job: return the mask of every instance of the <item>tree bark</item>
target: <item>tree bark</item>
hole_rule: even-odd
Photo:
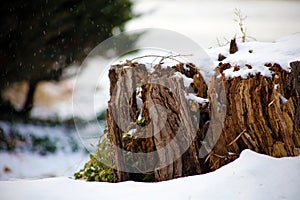
[[[294,80],[292,84],[293,84],[293,88],[295,88],[294,94],[295,98],[296,106],[295,123],[295,132],[296,130],[299,134],[300,132],[300,61],[296,61],[291,63],[291,67],[292,71],[291,72]],[[300,146],[299,142],[298,145],[299,146]]]

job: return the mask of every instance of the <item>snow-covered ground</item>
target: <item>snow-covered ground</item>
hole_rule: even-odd
[[[70,199],[74,200],[91,199],[110,199],[151,200],[155,199],[190,200],[200,199],[211,200],[215,199],[246,200],[269,200],[267,199],[278,200],[286,199],[293,200],[298,200],[300,196],[300,192],[299,188],[300,182],[300,157],[286,158],[275,158],[255,153],[249,150],[244,150],[239,158],[235,161],[213,172],[208,174],[182,178],[158,183],[150,183],[126,182],[114,184],[110,183],[106,183],[77,181],[67,177],[63,177],[33,180],[21,180],[0,182],[0,196],[2,200],[28,199],[33,200],[63,200]]]
[[[88,160],[88,154],[82,152],[68,153],[60,152],[44,156],[35,153],[21,152],[17,153],[0,152],[0,180],[23,179],[38,179],[43,178],[64,176],[69,177],[73,177],[74,173],[75,172],[81,169]],[[1,191],[0,194],[0,199],[2,199],[1,196]]]
[[[29,124],[18,122],[8,122],[0,121],[0,131],[4,131],[1,133],[0,146],[0,180],[5,180],[17,178],[23,178],[27,179],[63,176],[73,176],[74,172],[83,167],[84,163],[88,160],[88,154],[82,144],[76,129],[71,127],[59,125],[53,125]],[[81,129],[82,133],[90,134],[90,130]],[[6,146],[10,143],[10,147]]]

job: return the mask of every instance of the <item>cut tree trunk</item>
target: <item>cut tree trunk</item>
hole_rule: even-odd
[[[208,88],[199,70],[192,64],[181,64],[171,67],[163,68],[159,65],[155,66],[151,74],[144,64],[128,62],[124,64],[112,66],[109,72],[110,84],[110,100],[108,104],[107,114],[108,134],[113,146],[113,161],[115,165],[115,182],[130,180],[143,181],[162,181],[184,176],[199,174],[212,171],[236,159],[243,149],[251,149],[257,152],[277,157],[298,155],[298,149],[300,145],[300,132],[299,123],[300,119],[299,81],[300,73],[299,62],[291,62],[291,72],[284,71],[278,64],[270,64],[266,65],[273,73],[272,77],[265,77],[259,74],[243,79],[239,77],[226,79],[222,72],[226,69],[233,67],[229,64],[220,64],[218,71],[219,75],[214,77],[211,83],[212,87]]]

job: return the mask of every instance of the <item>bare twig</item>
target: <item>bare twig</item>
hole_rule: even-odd
[[[233,20],[237,22],[240,28],[240,30],[242,34],[242,41],[243,43],[246,42],[246,28],[244,26],[244,21],[246,20],[247,16],[243,15],[241,11],[241,10],[236,8],[234,12],[234,13],[236,17],[236,18]]]
[[[243,134],[247,131],[246,130],[245,128],[234,140],[230,142],[227,146],[230,146],[238,140],[242,135]]]
[[[225,46],[231,42],[226,38],[224,37],[223,39],[225,40],[225,44],[224,42],[220,43],[222,42],[218,39],[220,38],[216,38],[217,42],[219,47]]]
[[[161,58],[158,64],[162,64],[163,61],[167,59],[173,60],[179,63],[180,63],[182,62],[175,58],[177,57],[181,57],[192,56],[192,54],[182,55],[183,54],[178,54],[176,55],[169,55],[165,56],[157,55],[147,55],[136,57],[130,60],[130,62],[134,61],[135,60],[148,57],[152,57]]]
[[[217,154],[213,153],[212,155],[219,158],[224,159],[228,157],[227,155],[225,156],[224,156]]]

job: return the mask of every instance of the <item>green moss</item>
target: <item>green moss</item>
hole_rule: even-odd
[[[145,126],[145,119],[146,121],[145,117],[140,117],[142,118],[139,118],[136,122],[137,125],[141,126]]]
[[[113,164],[110,159],[112,154],[110,146],[110,144],[106,138],[102,140],[98,146],[98,149],[95,154],[90,155],[90,161],[85,164],[84,168],[74,174],[76,180],[77,179],[81,179],[89,181],[111,182],[114,182],[114,175],[112,166]]]
[[[100,162],[96,155],[90,155],[90,160],[89,162],[85,164],[84,168],[74,174],[74,175],[76,179],[83,179],[89,181],[93,181],[110,182],[114,182],[114,176],[112,168],[111,168]]]

